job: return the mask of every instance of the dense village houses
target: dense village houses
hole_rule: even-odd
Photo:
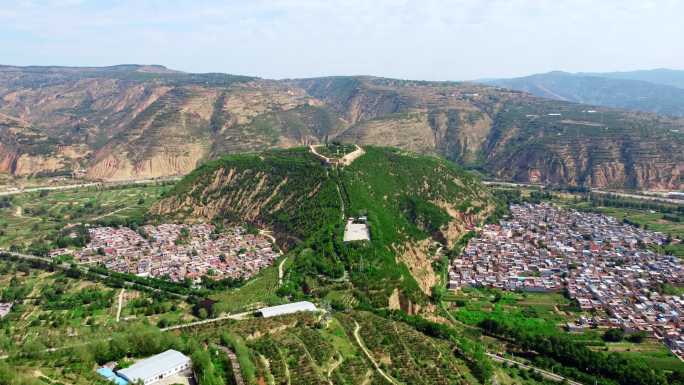
[[[658,254],[649,249],[648,245],[661,245],[667,240],[665,235],[618,222],[614,217],[559,208],[544,204],[511,205],[511,217],[495,225],[487,225],[478,236],[470,241],[459,258],[452,262],[449,274],[449,287],[456,290],[463,287],[488,287],[514,291],[553,292],[565,291],[569,297],[577,301],[579,308],[594,317],[580,317],[576,323],[568,325],[568,329],[575,331],[591,325],[620,327],[627,332],[646,332],[662,340],[676,353],[684,353],[684,338],[679,320],[684,312],[684,296],[662,295],[659,289],[664,284],[680,285],[684,280],[684,270],[677,257]]]
[[[231,278],[249,278],[265,267],[272,265],[278,255],[269,239],[261,235],[249,234],[241,226],[218,232],[212,224],[183,225],[179,224],[163,224],[158,226],[146,225],[135,231],[126,227],[101,227],[89,229],[90,242],[81,250],[75,253],[76,259],[82,263],[99,263],[114,271],[154,277],[167,278],[173,281],[181,281],[187,278],[197,281],[204,276],[216,279]]]

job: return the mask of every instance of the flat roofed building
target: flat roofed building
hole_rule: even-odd
[[[129,367],[118,371],[117,374],[131,383],[142,380],[145,385],[152,384],[165,378],[185,370],[191,368],[192,364],[190,358],[175,350],[168,350],[164,352],[137,362]]]
[[[281,305],[259,309],[256,314],[265,318],[307,311],[317,311],[316,307],[313,303],[306,301],[297,302]]]
[[[344,242],[361,241],[370,241],[370,234],[366,219],[365,217],[361,217],[357,219],[352,218],[348,219],[345,229],[343,240]]]

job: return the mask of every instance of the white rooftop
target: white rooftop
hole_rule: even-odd
[[[139,361],[127,368],[116,371],[118,375],[125,378],[130,382],[135,382],[142,379],[144,383],[148,379],[158,376],[190,361],[190,358],[175,350],[169,350]]]
[[[275,306],[263,308],[256,311],[262,315],[265,318],[282,315],[305,311],[315,311],[317,310],[316,306],[312,303],[307,301],[300,301],[302,302],[297,302]]]
[[[366,223],[353,223],[352,221],[348,221],[346,225],[343,240],[344,242],[370,240],[370,235],[368,227]]]

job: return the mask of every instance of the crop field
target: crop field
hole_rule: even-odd
[[[0,205],[0,248],[7,248],[13,245],[20,248],[35,244],[54,240],[62,229],[84,223],[114,223],[141,219],[146,211],[168,187],[163,185],[141,185],[104,188],[98,187],[85,187],[81,189],[24,193],[1,198]]]
[[[338,318],[344,326],[350,339],[354,339],[353,332],[358,322],[359,328],[359,336],[374,358],[386,373],[401,383],[412,384],[474,384],[479,383],[471,374],[464,362],[453,354],[454,345],[449,342],[428,337],[403,323],[387,320],[369,313],[361,312],[355,312],[351,316],[339,315]]]
[[[306,313],[264,319],[260,318],[229,322],[225,325],[202,329],[199,335],[205,337],[220,334],[223,329],[243,338],[248,349],[249,360],[254,363],[256,378],[263,378],[265,383],[315,384],[322,383],[347,384],[379,384],[387,382],[365,354],[355,337],[356,324],[359,323],[359,338],[383,371],[401,384],[478,384],[465,363],[454,354],[455,345],[447,340],[431,338],[401,322],[389,320],[370,313],[352,311],[313,315]]]
[[[667,370],[673,370],[675,369],[684,370],[684,363],[671,353],[661,342],[651,338],[649,338],[639,343],[625,341],[617,342],[608,342],[601,346],[597,346],[596,349],[612,352],[617,352],[627,356],[643,359],[649,366],[660,369]]]
[[[571,301],[560,294],[554,293],[516,293],[496,290],[467,288],[455,293],[451,293],[444,298],[452,304],[452,314],[456,319],[468,325],[476,325],[485,318],[496,318],[503,317],[531,325],[550,334],[557,332],[560,324],[576,319],[580,315]]]
[[[122,289],[108,287],[103,284],[68,277],[62,272],[51,272],[29,268],[22,263],[18,263],[0,260],[0,302],[10,302],[14,304],[11,312],[0,321],[0,350],[0,355],[19,349],[23,351],[37,351],[47,348],[60,347],[78,344],[88,340],[107,337],[114,331],[123,329],[132,322],[143,321],[157,325],[163,318],[167,324],[191,321],[195,318],[189,313],[189,305],[178,300],[166,299],[126,288],[122,297],[120,318],[117,323],[119,300]]]

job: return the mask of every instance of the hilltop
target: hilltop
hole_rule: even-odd
[[[410,81],[362,76],[277,80],[222,74],[189,74],[156,66],[125,65],[100,68],[38,67],[0,67],[0,172],[17,177],[75,175],[89,179],[122,180],[187,174],[201,163],[228,154],[298,146],[335,140],[366,145],[388,145],[428,155],[439,155],[495,178],[573,186],[664,189],[682,188],[684,119],[541,99],[522,92],[469,83]]]

